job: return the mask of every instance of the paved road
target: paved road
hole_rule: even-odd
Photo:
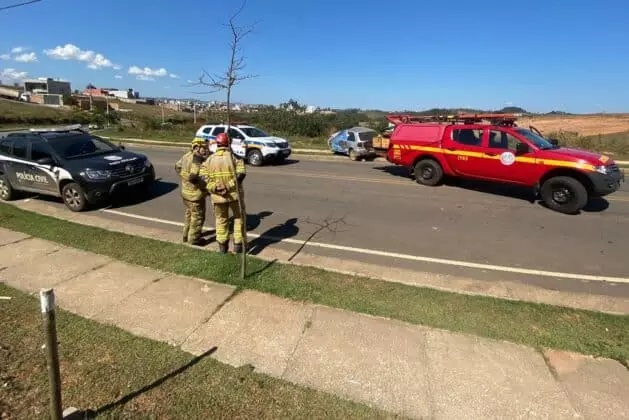
[[[612,285],[599,281],[570,280],[571,276],[558,277],[514,272],[520,269],[540,270],[589,276],[629,277],[627,254],[629,243],[629,185],[606,201],[599,201],[578,216],[567,216],[553,212],[530,200],[526,193],[508,188],[499,188],[468,182],[434,188],[418,186],[404,171],[383,162],[336,162],[301,160],[278,166],[255,168],[248,166],[248,176],[245,182],[247,205],[252,233],[289,239],[281,243],[276,240],[258,242],[258,246],[276,246],[294,249],[305,239],[315,242],[315,246],[307,246],[306,252],[392,266],[495,280],[514,280],[561,290],[584,291],[629,296],[629,284]],[[176,222],[182,221],[182,207],[173,166],[181,151],[132,147],[152,158],[161,181],[155,188],[155,199],[137,204],[122,204],[115,209],[115,213],[101,212],[103,217],[130,220],[123,214],[140,216],[136,223],[157,224],[179,230]],[[321,228],[324,223],[341,219],[327,228]],[[474,268],[466,267],[467,263],[488,265]],[[213,225],[210,212],[207,225]],[[382,251],[395,254],[383,256]]]

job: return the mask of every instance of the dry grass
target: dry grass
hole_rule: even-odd
[[[589,115],[567,116],[547,116],[528,118],[522,118],[517,122],[521,126],[526,127],[533,125],[545,134],[562,131],[575,132],[582,136],[602,135],[629,131],[629,114],[613,114],[611,115]]]
[[[135,117],[144,117],[161,118],[162,112],[162,107],[158,105],[153,105],[129,103],[118,101],[112,101],[109,103],[118,105],[121,111],[120,113],[123,118],[126,115],[132,115]],[[192,113],[183,112],[165,107],[163,108],[165,118],[171,117],[184,118],[192,120],[193,118]]]
[[[4,99],[0,99],[0,114],[4,117],[23,115],[28,116],[38,114],[50,117],[55,117],[67,115],[71,110],[66,109],[62,109],[36,104],[20,102]]]

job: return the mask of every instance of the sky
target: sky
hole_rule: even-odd
[[[241,25],[256,25],[240,46],[246,61],[245,73],[256,76],[234,87],[232,97],[235,102],[277,104],[293,98],[303,104],[323,107],[398,110],[417,110],[438,107],[465,107],[485,109],[519,106],[534,112],[629,112],[629,8],[624,0],[533,0],[514,2],[487,0],[450,0],[446,2],[413,0],[248,0],[237,21]],[[28,77],[50,77],[70,80],[73,89],[83,90],[89,82],[99,87],[133,88],[145,97],[157,96],[225,100],[225,93],[207,94],[207,88],[190,85],[197,82],[203,70],[214,73],[226,70],[229,58],[229,33],[224,25],[241,4],[242,0],[114,0],[100,1],[74,0],[43,0],[27,5],[0,11],[0,80],[5,83]],[[25,1],[0,0],[0,8]]]

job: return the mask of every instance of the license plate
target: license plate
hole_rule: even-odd
[[[143,182],[143,178],[138,178],[128,181],[127,184],[128,186],[132,186],[134,185],[141,184]]]
[[[283,153],[281,154],[287,155],[291,152],[288,150],[284,150],[280,152]]]

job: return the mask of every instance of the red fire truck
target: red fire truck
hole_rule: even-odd
[[[517,116],[512,114],[459,114],[455,116],[415,117],[404,115],[389,115],[387,119],[395,125],[388,147],[386,157],[389,162],[409,168],[420,185],[437,186],[445,176],[474,179],[520,185],[533,188],[547,206],[556,211],[569,214],[576,213],[586,206],[590,197],[601,197],[617,191],[624,180],[624,174],[610,157],[586,150],[561,147],[557,141],[544,138],[534,127],[527,128],[517,127]]]

